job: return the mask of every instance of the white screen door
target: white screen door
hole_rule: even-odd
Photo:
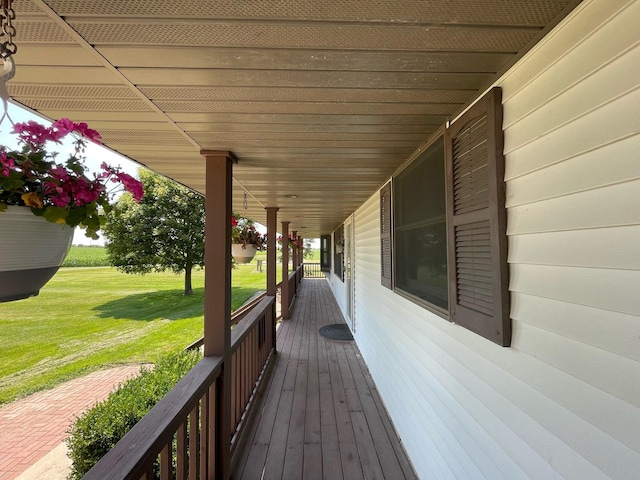
[[[355,331],[354,304],[354,259],[353,236],[353,224],[352,217],[348,218],[344,223],[345,245],[344,247],[345,263],[346,312],[347,322],[354,333]]]

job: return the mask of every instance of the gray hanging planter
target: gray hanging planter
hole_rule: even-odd
[[[26,298],[37,295],[39,291],[54,275],[64,260],[70,248],[73,236],[74,229],[68,226],[49,222],[43,218],[34,215],[28,207],[10,206],[0,214],[0,281],[0,302],[4,302]]]
[[[244,264],[248,263],[255,257],[257,250],[254,244],[232,244],[232,255],[236,262]]]

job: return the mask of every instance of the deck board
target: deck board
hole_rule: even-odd
[[[301,285],[290,320],[282,322],[278,330],[278,351],[270,377],[265,385],[256,416],[251,424],[232,476],[234,480],[362,479],[416,479],[415,475],[379,397],[373,381],[355,343],[329,340],[319,335],[318,330],[322,325],[345,322],[325,279],[305,279]]]

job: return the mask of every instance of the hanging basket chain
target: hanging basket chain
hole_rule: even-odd
[[[244,191],[243,206],[243,215],[246,219],[247,205],[248,207],[247,197],[247,193],[248,192]]]
[[[16,29],[13,23],[16,17],[15,11],[12,6],[12,0],[2,0],[2,35],[5,39],[0,46],[0,56],[3,60],[9,58],[17,52],[17,46],[14,42],[14,38],[16,35]]]
[[[13,126],[13,121],[9,115],[8,104],[10,97],[8,92],[6,83],[15,76],[15,64],[12,57],[17,51],[17,47],[14,41],[16,30],[13,22],[17,16],[12,6],[12,0],[1,0],[0,22],[1,28],[0,40],[4,40],[0,45],[0,58],[5,61],[0,72],[0,99],[3,109],[0,118],[0,126],[4,121],[6,117]]]

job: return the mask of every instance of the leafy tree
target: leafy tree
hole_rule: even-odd
[[[312,258],[314,255],[314,250],[312,241],[308,239],[304,239],[304,243],[303,256],[305,258]]]
[[[113,211],[108,215],[104,232],[109,241],[105,246],[111,264],[126,273],[145,274],[154,271],[170,270],[177,274],[185,272],[184,295],[193,294],[191,278],[192,268],[204,267],[204,234],[205,216],[204,197],[171,180],[141,168],[139,173],[145,193],[139,204],[128,194],[122,194]]]

